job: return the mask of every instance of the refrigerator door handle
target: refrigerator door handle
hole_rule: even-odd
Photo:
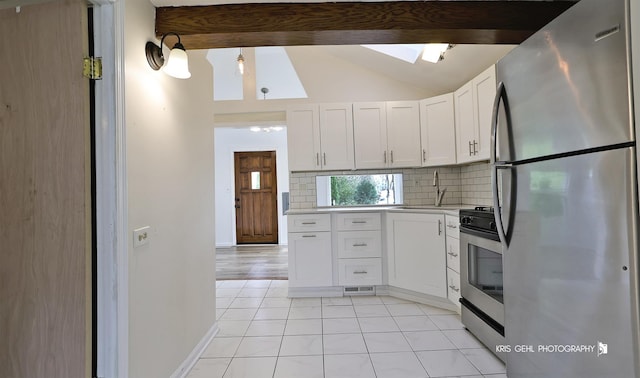
[[[497,161],[497,132],[500,104],[501,100],[504,101],[505,108],[507,115],[507,132],[509,132],[509,121],[505,88],[502,81],[498,85],[494,102],[492,116],[490,154],[490,160],[492,169],[491,176],[491,181],[495,221],[499,237],[503,246],[508,247],[508,242],[502,220],[502,209],[500,203],[500,199],[498,187],[498,169],[509,169],[513,166],[508,163]]]
[[[507,163],[495,163],[492,165],[491,180],[493,199],[494,215],[499,238],[504,247],[508,247],[509,244],[502,219],[502,209],[500,203],[498,188],[498,169],[508,169],[512,168],[512,165]],[[511,198],[513,196],[508,196]]]
[[[490,141],[490,163],[495,165],[497,158],[497,129],[498,123],[500,102],[503,98],[505,93],[504,83],[500,82],[497,87],[496,94],[494,101],[492,113],[492,119]]]

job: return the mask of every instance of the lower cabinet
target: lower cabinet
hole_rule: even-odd
[[[357,258],[355,259],[339,259],[338,263],[339,275],[339,285],[352,286],[356,286],[377,285],[381,284],[382,268],[380,258]]]
[[[332,252],[332,244],[329,214],[320,214],[313,217],[298,215],[289,215],[289,228],[300,232],[289,232],[289,242],[288,255],[289,287],[327,287],[333,285]],[[302,230],[293,225],[305,223],[306,229]]]
[[[444,221],[444,214],[417,214],[387,213],[387,235],[388,277],[389,285],[425,294],[447,298],[447,284]]]

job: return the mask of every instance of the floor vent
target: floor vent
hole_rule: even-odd
[[[373,286],[360,286],[356,287],[344,287],[344,295],[375,295],[375,287]]]

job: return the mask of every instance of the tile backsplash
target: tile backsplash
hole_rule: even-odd
[[[305,209],[317,207],[316,190],[316,176],[351,174],[403,173],[404,201],[405,205],[431,205],[435,203],[436,189],[433,185],[433,171],[438,170],[441,191],[446,188],[446,193],[443,198],[442,205],[466,204],[475,205],[492,205],[492,200],[490,178],[490,167],[488,163],[484,162],[463,166],[457,166],[430,168],[415,168],[384,170],[340,171],[305,172],[295,172],[290,174],[290,209]]]

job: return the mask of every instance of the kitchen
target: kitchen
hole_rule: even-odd
[[[521,162],[514,158],[514,152],[510,148],[500,145],[496,152],[495,144],[490,156],[492,162],[498,161],[499,163],[492,165],[492,180],[495,180],[492,191],[491,205],[495,204],[498,214],[494,216],[494,208],[476,210],[476,212],[461,212],[462,227],[472,231],[485,230],[490,232],[491,238],[494,241],[489,248],[482,241],[463,240],[460,248],[464,252],[462,262],[458,262],[462,267],[463,277],[467,275],[469,281],[465,282],[464,278],[461,286],[459,281],[449,282],[449,291],[463,287],[463,324],[503,359],[507,360],[508,371],[510,369],[513,376],[521,376],[536,370],[540,376],[552,376],[559,371],[563,371],[563,376],[635,376],[637,361],[619,356],[617,363],[597,361],[591,357],[609,354],[608,344],[598,340],[587,347],[586,340],[581,344],[584,348],[570,348],[565,351],[584,352],[585,351],[593,352],[588,359],[583,357],[565,358],[550,357],[546,354],[560,351],[552,345],[545,345],[542,336],[543,328],[528,330],[527,333],[521,330],[527,329],[527,325],[517,318],[534,317],[530,321],[536,323],[535,317],[554,316],[552,313],[572,313],[574,318],[561,320],[560,329],[565,337],[571,337],[574,340],[585,340],[585,337],[576,338],[577,334],[586,332],[584,328],[575,328],[573,331],[571,322],[577,318],[587,318],[581,311],[574,308],[564,308],[561,310],[563,302],[560,295],[557,299],[551,299],[553,293],[547,292],[546,299],[555,303],[555,308],[537,309],[540,304],[535,304],[539,300],[529,299],[532,302],[527,303],[521,300],[523,293],[527,293],[526,288],[517,283],[518,279],[537,274],[533,271],[523,276],[522,266],[528,266],[516,263],[516,256],[506,258],[506,264],[514,269],[511,274],[511,302],[509,300],[509,284],[505,284],[506,303],[518,303],[517,307],[511,306],[511,309],[500,306],[495,310],[488,309],[483,311],[472,303],[464,303],[464,287],[468,287],[468,298],[485,295],[479,290],[480,294],[472,294],[472,286],[484,287],[485,285],[479,282],[473,282],[472,276],[475,269],[477,275],[481,268],[470,266],[474,258],[472,255],[483,255],[479,259],[475,257],[477,265],[482,258],[488,258],[488,253],[499,256],[490,258],[495,270],[502,275],[502,256],[504,251],[502,244],[506,247],[510,241],[514,231],[509,228],[509,222],[514,222],[514,213],[510,211],[518,212],[512,207],[513,203],[504,204],[502,201],[516,201],[514,190],[523,190],[515,186],[515,174],[505,175],[505,172],[512,172],[516,166],[529,163],[545,162],[545,154],[550,161],[564,157],[571,158],[580,155],[607,151],[606,145],[611,145],[611,149],[630,148],[635,144],[632,141],[626,141],[624,136],[620,140],[609,141],[611,137],[606,137],[604,140],[596,142],[596,148],[587,143],[586,147],[579,144],[572,145],[569,143],[569,150],[554,150],[543,145],[543,151],[532,150],[524,152],[524,158],[520,157]],[[435,296],[440,298],[429,297],[438,292],[429,290],[422,286],[423,290],[393,291],[399,288],[396,286],[401,280],[393,277],[394,275],[405,276],[409,270],[399,273],[394,270],[396,262],[393,255],[396,230],[393,224],[393,212],[433,212],[438,210],[436,207],[430,209],[416,209],[427,204],[419,203],[417,206],[391,207],[383,211],[374,209],[350,209],[342,212],[340,209],[316,208],[316,192],[313,179],[316,175],[292,173],[291,182],[302,185],[303,191],[299,192],[292,188],[292,211],[289,212],[290,238],[290,297],[305,297],[305,296],[337,296],[350,293],[369,292],[381,293],[382,295],[391,293],[395,296],[425,303],[435,304],[441,307],[448,307],[442,303],[438,303],[438,299],[449,298],[449,303],[458,303],[456,294],[439,292]],[[611,211],[613,217],[621,213],[622,222],[628,230],[620,233],[620,245],[612,242],[613,250],[631,251],[631,253],[623,253],[623,256],[610,258],[617,260],[620,259],[620,273],[612,273],[613,264],[607,268],[600,266],[603,262],[600,256],[592,262],[593,267],[575,254],[574,261],[561,259],[569,259],[569,257],[563,257],[557,262],[558,266],[551,263],[553,274],[562,277],[572,274],[577,275],[578,273],[572,273],[570,267],[580,261],[580,264],[585,264],[584,269],[607,269],[609,272],[606,275],[614,274],[622,276],[613,280],[625,282],[622,286],[612,283],[612,289],[622,290],[616,300],[609,295],[608,301],[616,301],[617,304],[610,308],[614,312],[607,315],[600,314],[596,311],[595,318],[610,318],[614,316],[620,316],[620,319],[614,322],[617,326],[611,328],[604,335],[615,340],[625,340],[615,348],[621,350],[637,348],[637,287],[635,287],[635,273],[631,272],[630,278],[627,272],[635,268],[630,268],[637,261],[635,241],[635,213],[637,205],[630,206],[623,203],[620,209],[605,201],[604,205],[597,205],[587,198],[575,185],[586,186],[591,195],[597,192],[598,183],[593,189],[588,180],[580,179],[580,184],[572,183],[562,172],[560,167],[560,173],[553,168],[545,168],[543,171],[532,172],[529,183],[524,187],[531,186],[531,194],[518,194],[521,197],[532,197],[530,200],[546,217],[552,218],[563,215],[563,206],[572,207],[566,198],[557,198],[558,192],[571,190],[575,196],[580,196],[585,203],[593,203],[589,208],[603,207],[602,213],[608,214]],[[328,138],[331,141],[328,147],[322,147],[323,132],[331,135],[332,130],[326,131],[322,125],[322,112],[329,112],[337,110],[335,105],[319,109],[311,107],[293,109],[289,111],[287,119],[292,123],[289,124],[291,137],[298,143],[290,153],[293,171],[322,170],[326,163],[326,151],[345,152],[347,156],[355,154],[355,168],[359,166],[359,158],[364,162],[366,153],[357,152],[359,142],[370,147],[372,145],[379,146],[381,143],[377,140],[367,140],[365,143],[362,138],[359,139],[356,131],[353,131],[356,136],[338,138],[330,136]],[[343,242],[345,237],[340,234],[359,229],[360,231],[378,231],[381,234],[376,238],[363,242],[365,235],[355,236],[349,241],[353,246],[368,246],[368,243],[378,245],[377,250],[371,254],[352,254],[355,251],[348,251],[348,246],[345,248]],[[614,71],[622,72],[621,77],[612,81],[616,83],[610,87],[619,88],[623,92],[618,103],[623,104],[617,114],[626,114],[630,112],[627,104],[630,103],[626,88],[628,87],[625,73],[627,72],[625,59],[612,58],[612,64],[622,64]],[[624,7],[619,7],[617,15],[603,16],[603,23],[609,22],[612,26],[594,33],[596,43],[620,32],[620,24],[624,25]],[[562,243],[564,236],[559,236],[553,229],[539,224],[533,219],[521,214],[523,225],[510,227],[525,227],[521,232],[529,231],[533,235],[540,235],[540,231],[554,239],[556,243]],[[373,104],[353,104],[353,112],[342,109],[344,114],[350,114],[343,118],[343,124],[352,125],[354,130],[358,128],[358,115],[365,108],[381,111],[382,107],[373,106]],[[382,148],[374,148],[376,155],[382,156],[375,166],[362,165],[362,167],[381,168],[393,162],[392,158],[393,147],[385,145]],[[503,69],[502,78],[513,82],[527,82],[508,70],[512,69],[522,75],[524,72],[533,75],[536,67],[532,67],[532,73],[520,68],[517,70],[513,66],[517,66],[517,63],[511,63],[511,67],[506,62]],[[502,338],[494,338],[493,336],[483,336],[484,331],[478,330],[475,333],[474,330],[484,319]],[[617,51],[610,54],[614,57],[625,57],[625,38],[622,35],[617,50],[603,50],[610,52]],[[508,93],[508,89],[498,85],[498,92],[500,95],[498,104],[505,107],[509,105],[505,91]],[[388,116],[395,111],[394,107],[408,106],[407,104],[389,103],[386,106],[387,115],[379,118],[388,120],[394,116]],[[555,105],[562,109],[561,101],[563,88],[554,87],[549,95],[558,97]],[[305,145],[298,142],[303,139],[310,142],[318,139],[313,133],[306,136],[299,134],[304,132],[314,133],[314,127],[320,129],[317,133],[319,140],[317,145]],[[615,198],[634,198],[632,185],[614,196]],[[551,61],[557,56],[557,59],[565,59],[561,49],[552,43]],[[595,8],[588,8],[585,2],[580,5],[584,8],[576,7],[576,14],[592,14]],[[580,33],[570,27],[575,24],[568,19],[564,25],[557,26],[559,33],[568,32],[562,27],[571,29],[572,33]],[[576,297],[583,290],[569,287],[565,289],[569,291],[563,295],[567,297]],[[553,130],[550,129],[545,134],[528,131],[531,135],[537,135],[540,138],[548,137],[553,132],[561,133],[557,127]],[[324,255],[324,260],[319,257],[302,261],[296,254],[303,253],[307,258],[308,254]],[[570,97],[571,93],[577,93],[576,86],[585,85],[572,82],[568,85],[572,91],[564,94],[564,98]],[[468,140],[469,156],[476,152],[476,140]],[[502,303],[502,277],[498,285],[491,285],[500,290],[499,294],[492,295]],[[540,266],[538,274],[543,274],[551,267],[545,267],[544,261],[538,261],[535,266]],[[539,278],[529,277],[529,288],[539,286]],[[528,338],[535,334],[540,344],[534,345],[527,344]],[[575,135],[583,131],[570,121],[567,124],[574,128],[570,135]],[[624,175],[627,172],[635,173],[632,169],[634,164],[623,166],[621,170]],[[590,295],[584,294],[580,296],[584,303],[579,306],[588,306]],[[420,233],[414,230],[404,235],[403,239],[418,237],[415,234]],[[545,107],[537,108],[537,116],[544,119],[546,116],[544,113]],[[354,161],[348,162],[352,165],[334,167],[333,169],[354,169]],[[625,176],[611,178],[613,182],[629,182]],[[501,140],[509,140],[514,137],[508,134],[503,134],[503,128],[498,131],[502,135]],[[516,113],[501,114],[504,123],[505,118],[510,124],[512,115]],[[484,137],[496,139],[498,137],[494,130],[493,134],[485,132]],[[511,158],[512,162],[500,163],[499,156]],[[505,331],[505,323],[512,323],[514,331]],[[544,43],[534,40],[530,42],[531,46],[544,46]],[[532,236],[520,235],[527,243],[533,244],[533,239],[528,239]],[[433,260],[420,265],[432,267],[437,264]],[[441,268],[435,270],[442,272],[450,267],[441,262]],[[420,261],[416,253],[407,259],[411,261]],[[545,30],[547,41],[555,29]],[[484,222],[481,213],[489,211],[490,214]],[[528,45],[516,51],[526,51],[521,54],[526,57]],[[316,126],[317,111],[320,112],[320,126]],[[522,87],[535,88],[532,83],[520,84]],[[602,299],[593,299],[595,307],[602,303]],[[502,179],[502,191],[498,190],[499,175]],[[404,152],[410,151],[410,147],[404,146],[398,149]],[[420,166],[419,158],[408,166]],[[550,335],[555,344],[560,344],[562,341]],[[554,124],[553,118],[543,121],[548,125]],[[564,264],[567,264],[564,271],[554,271]],[[521,99],[528,100],[532,94],[521,95]],[[623,128],[629,131],[628,122],[622,122]],[[553,110],[552,114],[563,114],[561,109]],[[572,230],[571,234],[582,233],[584,230]],[[560,60],[560,68],[565,67],[566,61]],[[579,112],[584,111],[584,104],[579,104]],[[366,258],[369,261],[355,260],[354,257]],[[438,212],[446,219],[446,210]],[[514,336],[505,340],[505,332]],[[458,151],[462,150],[459,138],[457,144]],[[439,218],[436,223],[438,228],[443,224]],[[351,142],[355,145],[355,151],[349,149]],[[346,226],[350,221],[352,224],[358,223],[360,226]],[[580,74],[574,67],[573,71],[578,78]],[[619,160],[623,162],[630,159],[628,156]],[[336,144],[336,140],[345,143],[342,146]],[[456,123],[457,133],[460,135],[459,125]],[[425,151],[423,147],[423,161],[426,160]],[[322,174],[332,175],[329,168],[329,172],[322,172]],[[438,276],[430,272],[423,275]],[[628,246],[625,246],[625,239],[630,241]],[[465,317],[465,307],[470,309]],[[541,69],[548,76],[549,70]],[[614,211],[609,210],[610,206],[618,209]],[[596,279],[598,283],[605,283],[599,278]],[[571,46],[571,40],[563,44]],[[588,45],[580,45],[588,51]],[[529,59],[537,55],[529,53]],[[534,115],[529,113],[528,118],[535,118]],[[515,133],[527,132],[516,129]],[[325,252],[333,249],[332,255]],[[313,241],[305,240],[303,238],[313,238]],[[456,110],[462,107],[456,103]],[[492,87],[498,83],[494,79]],[[590,165],[600,165],[592,161]],[[547,256],[547,260],[552,260],[552,256]],[[425,134],[425,129],[422,129],[421,135]],[[386,242],[380,241],[382,235]],[[574,54],[581,56],[582,51]],[[568,71],[563,72],[570,78]],[[415,141],[415,136],[404,140],[411,139]],[[427,222],[424,227],[425,233],[427,229]],[[437,185],[434,173],[434,185]],[[443,278],[437,280],[441,282],[445,282]],[[527,357],[521,353],[530,353]],[[623,21],[616,22],[616,17]],[[462,117],[455,117],[457,122]],[[522,245],[518,248],[525,249],[526,247]],[[575,290],[575,295],[568,292]],[[539,357],[532,357],[537,352]],[[593,103],[591,107],[599,107]],[[487,117],[487,125],[491,120]],[[544,36],[538,39],[544,41]],[[398,233],[403,227],[398,227]],[[336,237],[340,240],[332,241]],[[459,272],[455,270],[453,276]],[[621,327],[620,324],[625,324],[625,327]],[[521,112],[517,106],[514,108]],[[328,238],[321,242],[318,240]],[[465,254],[466,249],[470,255]],[[592,178],[594,173],[589,173]],[[601,198],[597,193],[596,198]],[[595,334],[588,337],[594,338]],[[525,61],[527,58],[519,58]],[[305,120],[305,112],[308,113]],[[581,220],[584,216],[578,216]],[[386,224],[386,228],[380,224]],[[366,214],[373,213],[375,216]],[[419,150],[416,156],[420,155]],[[516,91],[520,89],[516,86]],[[389,229],[394,229],[393,233]],[[540,324],[544,327],[544,322]],[[597,322],[592,323],[595,326]],[[505,222],[507,228],[503,224]]]
[[[211,105],[203,99],[211,95],[193,80],[180,83],[152,73],[141,51],[144,43],[154,38],[153,6],[139,2],[126,2],[127,18],[119,12],[117,30],[121,39],[126,34],[126,51],[120,63],[126,66],[127,96],[118,100],[119,116],[128,124],[126,150],[128,157],[126,166],[129,188],[123,191],[129,195],[128,224],[132,229],[154,221],[150,244],[135,250],[124,242],[125,264],[124,285],[125,314],[125,325],[119,347],[126,346],[119,351],[122,376],[167,376],[178,366],[210,331],[215,321],[215,292],[203,285],[211,277],[204,251],[215,242],[210,233],[214,223],[204,214],[211,212],[213,205],[204,192],[211,192],[212,163],[205,163],[214,143],[203,142],[212,136],[202,122],[212,115],[204,110]],[[539,177],[535,183],[542,188],[557,188],[562,181],[556,177]],[[198,80],[209,80],[204,67],[194,59],[194,72],[202,73]],[[422,180],[432,193],[433,175],[429,172]],[[607,240],[594,233],[592,241],[600,243]],[[185,219],[200,219],[197,225],[180,221]],[[121,240],[130,240],[129,228],[126,228]],[[636,26],[639,12],[630,12]],[[579,220],[596,223],[600,220],[588,217]],[[175,196],[180,193],[180,206],[175,206]],[[638,51],[638,39],[633,39],[634,51]],[[199,51],[189,51],[190,56],[199,56]],[[122,12],[124,5],[117,3],[116,9]],[[630,1],[631,7],[638,7],[637,1]],[[553,293],[552,287],[546,286],[545,291]],[[191,125],[187,130],[175,126]],[[638,265],[630,263],[632,273]],[[25,359],[37,366],[39,361]],[[193,104],[184,104],[187,96]],[[175,143],[177,135],[184,143]],[[636,63],[632,68],[637,74],[638,68]],[[197,188],[197,193],[185,188]],[[640,75],[634,74],[636,84]],[[185,149],[197,157],[186,154]],[[609,348],[609,357],[614,352]],[[190,172],[201,172],[191,176]],[[640,85],[634,85],[636,92]]]

